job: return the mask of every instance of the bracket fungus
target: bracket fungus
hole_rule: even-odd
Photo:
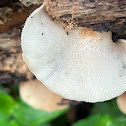
[[[52,92],[48,89],[42,84],[37,80],[33,80],[35,81],[30,81],[21,83],[20,86],[20,95],[23,100],[24,101],[28,104],[37,109],[41,109],[47,111],[54,111],[63,109],[68,107],[68,105],[66,104],[61,104],[63,100],[64,99],[60,96]]]
[[[115,44],[112,40],[112,36],[111,32],[97,32],[93,30],[88,28],[76,27],[67,34],[65,32],[62,26],[62,21],[51,20],[48,14],[45,9],[45,4],[44,4],[33,12],[26,21],[25,25],[23,29],[21,38],[22,44],[23,58],[30,70],[34,73],[38,80],[39,80],[48,88],[52,91],[58,94],[67,99],[90,102],[100,102],[112,99],[120,95],[126,91],[126,40],[119,40]]]
[[[118,97],[117,98],[116,100],[117,102],[118,107],[122,113],[126,114],[126,92],[124,93]]]

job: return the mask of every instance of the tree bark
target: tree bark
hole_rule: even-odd
[[[91,27],[95,29],[93,30],[104,31],[111,31],[120,35],[123,36],[126,34],[126,0],[45,0],[46,2],[46,8],[49,14],[50,15],[54,18],[61,20],[67,21],[74,20],[74,24],[78,25],[76,26],[87,27]]]
[[[0,19],[2,19],[3,16],[3,20],[0,20],[2,23],[0,23],[0,33],[4,33],[9,31],[10,30],[15,27],[17,27],[23,24],[24,24],[24,23],[26,19],[31,13],[33,11],[39,6],[35,5],[34,6],[27,8],[20,9],[15,11],[13,9],[12,12],[9,14],[7,13],[9,12],[5,12],[8,14],[2,13],[5,11],[8,11],[8,7],[0,8],[1,9],[0,13],[1,11],[0,15]],[[7,16],[5,15],[9,15],[10,16]]]
[[[19,83],[20,81],[32,79],[34,75],[30,72],[27,66],[24,62],[22,58],[21,45],[20,35],[21,33],[21,28],[15,28],[10,31],[9,32],[0,34],[0,84],[15,83]]]

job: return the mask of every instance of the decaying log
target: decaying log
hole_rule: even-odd
[[[38,5],[43,3],[43,0],[19,0],[20,2],[26,6],[30,6],[35,4],[39,4]]]
[[[8,16],[10,17],[6,19],[4,23],[4,20],[3,23],[0,24],[0,33],[2,33],[6,32],[10,30],[14,27],[18,26],[22,24],[24,24],[24,23],[26,19],[30,14],[30,13],[38,7],[39,6],[35,5],[29,8],[24,9],[19,11],[19,10],[11,12],[12,13]],[[4,16],[4,15],[5,14],[1,15]]]
[[[91,27],[95,29],[93,30],[106,31],[111,31],[120,35],[124,37],[124,36],[126,33],[126,0],[45,0],[46,2],[46,8],[49,14],[50,15],[54,18],[58,19],[59,20],[63,20],[67,22],[65,23],[69,23],[71,21],[78,26],[85,27]]]
[[[49,13],[50,14],[54,17],[59,18],[61,18],[60,17],[64,19],[79,18],[84,19],[85,24],[86,23],[90,23],[102,22],[108,20],[115,20],[117,18],[126,16],[126,1],[124,0],[46,0],[46,4],[47,8],[46,8]]]
[[[0,34],[0,51],[4,51],[5,52],[11,54],[9,53],[13,53],[20,52],[21,48],[20,50],[20,44],[21,46],[20,41],[21,28],[22,30],[21,26],[20,28],[15,28],[10,31],[9,32]],[[1,55],[2,52],[0,54]]]
[[[38,5],[34,5],[28,8],[24,6],[17,0],[8,0],[4,1],[0,1],[0,84],[15,83],[19,83],[20,81],[27,80],[34,78],[34,76],[30,71],[27,66],[24,62],[22,58],[21,45],[21,40],[20,38],[23,25],[26,19],[30,14],[33,11],[38,7]]]
[[[21,33],[22,27],[18,27],[20,28],[15,28],[10,31],[9,32],[0,34],[0,84],[12,83],[17,83],[23,80],[32,79],[34,75],[31,73],[27,66],[24,62],[22,58],[21,45],[20,35]]]

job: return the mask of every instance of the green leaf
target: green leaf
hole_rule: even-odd
[[[75,125],[73,126],[126,126],[126,115],[123,114],[119,109],[116,103],[116,101],[114,98],[113,100],[105,102],[99,103],[95,103],[95,104],[91,113],[91,116],[82,120],[78,121],[80,122],[75,123]]]
[[[23,126],[19,124],[15,121],[13,120],[9,120],[5,119],[7,120],[2,119],[1,121],[0,119],[0,126]]]
[[[124,118],[122,117],[126,118],[126,115],[125,115],[120,111],[118,107],[115,99],[113,99],[113,100],[105,102],[100,103],[96,103],[92,111],[92,113],[93,115],[98,114],[109,114],[110,115],[114,118],[120,119],[118,118]]]
[[[106,114],[110,113],[111,109],[110,104],[108,102],[105,102],[101,103],[95,103],[94,108],[93,106],[92,114],[95,114],[93,115],[98,114],[100,113],[101,114]]]
[[[81,120],[74,124],[73,126],[119,126],[119,123],[117,122],[113,119],[112,118],[110,115],[104,115],[96,114],[98,115],[88,117],[88,118]]]
[[[65,113],[68,109],[58,110],[60,111],[48,112],[40,110],[37,110],[29,106],[24,103],[21,103],[17,105],[14,110],[15,111],[14,116],[20,123],[24,125],[28,125],[31,126],[40,124],[48,122],[56,118]]]
[[[9,121],[10,126],[22,126],[15,121],[16,120],[10,120],[12,121]]]
[[[15,121],[11,119],[8,115],[6,115],[0,111],[0,126],[22,126],[20,125]]]
[[[8,116],[4,114],[0,111],[0,122],[1,122],[4,120],[5,120],[9,117]],[[0,123],[0,124],[1,124],[1,123]]]
[[[16,103],[11,96],[10,96],[6,94],[0,94],[0,111],[1,111],[5,114],[9,114],[13,111],[12,110],[16,104]]]
[[[7,93],[4,88],[0,85],[0,94],[7,94]]]
[[[50,123],[46,123],[41,125],[39,126],[51,126],[51,124]]]

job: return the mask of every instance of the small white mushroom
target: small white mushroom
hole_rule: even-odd
[[[119,108],[122,113],[126,114],[126,92],[124,93],[118,97],[117,98],[116,102],[117,100],[117,104]]]
[[[30,81],[21,83],[20,86],[20,95],[23,101],[24,101],[31,106],[37,109],[41,109],[47,111],[53,111],[63,109],[68,107],[68,105],[58,105],[62,102],[63,98],[60,96],[52,92],[48,89],[40,82],[37,80],[33,80],[35,81]]]
[[[115,43],[112,40],[112,36],[111,32],[100,32],[92,31],[91,29],[83,28],[78,27],[71,31],[67,35],[62,27],[62,23],[59,21],[52,21],[45,10],[44,4],[32,13],[29,17],[26,22],[23,30],[21,39],[22,43],[23,56],[24,60],[30,69],[41,82],[52,91],[62,96],[67,99],[90,102],[99,102],[109,100],[120,95],[126,91],[126,47],[125,40],[121,40]]]

